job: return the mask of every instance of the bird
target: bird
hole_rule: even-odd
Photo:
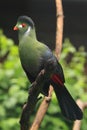
[[[50,84],[52,85],[58,101],[61,111],[64,117],[69,120],[73,121],[77,120],[81,120],[83,116],[83,113],[79,106],[78,106],[68,90],[65,85],[65,79],[63,69],[61,65],[58,60],[49,47],[45,44],[41,42],[37,39],[36,32],[35,24],[31,18],[25,15],[21,16],[19,16],[16,24],[13,29],[13,30],[18,31],[19,49],[19,55],[21,63],[22,66],[24,71],[25,71],[26,75],[31,83],[33,83],[40,72],[42,70],[46,68],[49,63],[49,66],[51,66],[53,62],[54,68],[55,69],[51,72],[50,73],[49,78],[47,78],[45,82],[41,83],[43,84],[43,92],[41,92],[45,95],[49,94],[48,93],[49,88]]]

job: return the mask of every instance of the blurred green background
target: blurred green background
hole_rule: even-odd
[[[0,30],[0,130],[17,130],[20,128],[19,121],[22,110],[22,107],[27,98],[28,94],[28,88],[30,83],[29,82],[21,66],[18,53],[18,47],[17,47],[12,39],[8,38],[4,35],[2,30]],[[63,46],[63,49],[61,54],[60,63],[62,64],[64,71],[66,82],[65,84],[75,100],[80,98],[83,102],[87,101],[87,52],[85,52],[84,47],[79,47],[78,50],[70,43],[69,39],[65,39]],[[43,121],[41,125],[40,130],[71,130],[73,126],[73,122],[71,122],[65,119],[64,118],[61,113],[60,109],[57,102],[55,94],[53,93],[52,97],[52,101]],[[84,112],[84,116],[82,121],[81,130],[86,130],[87,128],[87,109],[85,109]],[[31,120],[33,119],[37,110],[39,103],[32,114]]]

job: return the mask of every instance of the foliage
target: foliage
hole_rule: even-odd
[[[28,88],[28,83],[25,75],[21,67],[18,54],[18,47],[14,45],[14,44],[13,40],[8,38],[0,31],[0,60],[1,58],[0,67],[0,105],[0,129],[3,130],[16,129],[18,126],[19,117],[21,112],[21,108],[25,101],[26,101],[27,95],[27,91],[26,91]],[[5,58],[5,56],[7,53],[8,55]]]
[[[2,31],[0,31],[0,129],[2,130],[19,129],[19,120],[21,113],[22,107],[28,95],[28,90],[29,82],[26,77],[26,76],[21,67],[21,66],[18,53],[18,47],[15,45],[14,44],[13,40],[8,38],[4,35]],[[66,83],[65,83],[68,89],[72,95],[75,99],[79,98],[83,101],[87,101],[87,92],[86,85],[87,81],[86,76],[84,69],[84,65],[86,61],[86,59],[87,53],[85,52],[83,47],[80,47],[77,51],[75,48],[70,42],[67,38],[63,44],[63,48],[60,61],[64,69]],[[65,120],[60,111],[60,109],[57,102],[55,94],[53,92],[52,101],[45,117],[41,125],[40,130],[45,130],[43,129],[50,130],[68,130],[72,129],[72,127],[73,123],[66,120]],[[84,117],[81,130],[87,129],[86,123],[87,117],[87,112],[85,109],[84,113]],[[32,117],[33,119],[34,115],[34,113]]]

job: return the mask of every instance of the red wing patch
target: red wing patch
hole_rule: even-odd
[[[64,85],[59,76],[60,75],[55,74],[51,76],[52,81],[57,84],[60,84],[61,86],[65,86]]]

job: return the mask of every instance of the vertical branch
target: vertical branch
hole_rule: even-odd
[[[60,58],[60,57],[62,46],[63,32],[63,13],[62,0],[55,0],[56,4],[56,19],[57,17],[56,23],[57,21],[56,26],[56,42],[55,53],[58,59]]]
[[[62,45],[62,39],[63,35],[62,37],[63,33],[63,11],[62,4],[62,0],[55,0],[56,8],[56,16],[57,20],[56,25],[57,26],[56,29],[56,38],[55,53],[58,58],[60,57],[60,56]],[[52,85],[51,87],[50,85],[49,93],[48,97],[45,97],[40,106],[37,113],[34,121],[30,129],[31,130],[38,130],[42,121],[49,106],[51,100],[53,89]]]

